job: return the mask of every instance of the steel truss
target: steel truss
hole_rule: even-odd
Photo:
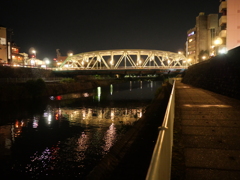
[[[82,53],[71,56],[68,56],[66,60],[61,64],[60,68],[65,69],[123,69],[131,69],[152,68],[158,68],[160,69],[165,68],[169,68],[180,69],[185,68],[191,65],[187,60],[185,56],[181,54],[166,51],[156,50],[134,49],[121,49],[117,50],[107,50],[87,52]]]

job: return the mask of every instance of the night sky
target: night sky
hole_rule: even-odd
[[[75,54],[85,52],[98,50],[121,49],[152,49],[176,52],[183,49],[187,37],[186,32],[195,26],[196,18],[201,11],[207,14],[214,13],[218,13],[219,0],[168,0],[164,1],[158,0],[85,0],[68,0],[64,1],[42,0],[6,0],[1,2],[0,19],[0,25],[5,27],[12,28],[14,33],[12,39],[20,48],[20,52],[28,52],[31,47],[35,48],[37,52],[37,58],[42,59],[45,57],[52,58],[56,57],[56,49],[60,49],[61,54],[65,56],[69,50],[73,51]]]

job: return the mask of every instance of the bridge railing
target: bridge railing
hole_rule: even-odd
[[[161,127],[159,127],[159,133],[158,138],[156,142],[154,150],[151,161],[146,178],[146,180],[170,180],[171,174],[171,162],[172,156],[173,136],[173,130],[175,102],[175,81],[173,81],[173,85],[169,100],[164,118],[163,122]]]

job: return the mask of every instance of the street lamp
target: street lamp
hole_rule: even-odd
[[[36,50],[32,50],[32,52],[35,56],[36,59]]]
[[[67,52],[68,57],[69,56],[73,56],[73,50],[72,52],[71,50]]]
[[[141,66],[142,61],[139,59],[137,62],[137,66]]]
[[[31,52],[33,54],[30,62],[31,66],[36,66],[36,50],[34,49],[32,49]]]
[[[49,59],[48,58],[45,62],[46,64],[46,69],[47,67],[50,63]]]
[[[46,69],[47,67],[50,63],[50,60],[48,58],[44,58],[43,61],[44,61],[46,65]]]
[[[113,59],[111,60],[110,61],[111,69],[114,63]]]

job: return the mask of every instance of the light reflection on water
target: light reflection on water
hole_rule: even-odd
[[[11,170],[7,169],[9,175],[13,173],[17,175],[26,175],[33,178],[50,177],[59,177],[80,178],[86,176],[109,150],[122,135],[143,115],[145,107],[151,100],[156,89],[160,86],[160,82],[131,82],[127,84],[117,85],[111,85],[107,88],[98,88],[92,92],[76,93],[59,96],[49,97],[50,101],[44,110],[41,114],[36,114],[32,117],[16,120],[13,124],[0,126],[0,130],[1,134],[0,139],[0,144],[4,144],[4,148],[1,145],[0,158],[7,155],[14,160],[10,165]],[[75,100],[69,102],[67,100]]]

